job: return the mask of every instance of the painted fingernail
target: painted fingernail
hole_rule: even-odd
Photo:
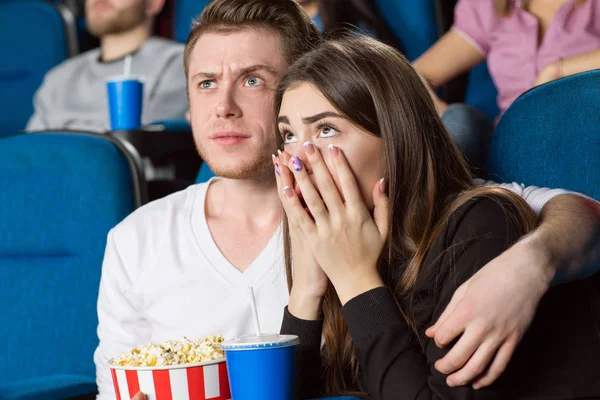
[[[381,180],[379,182],[379,189],[382,194],[385,194],[386,187],[386,183],[385,178],[381,178]]]
[[[282,154],[281,150],[278,149],[277,151],[279,156],[283,155]]]
[[[332,155],[337,157],[339,154],[339,150],[335,145],[331,144],[328,147],[329,150]]]
[[[293,168],[297,171],[301,171],[302,169],[302,163],[300,159],[296,156],[294,157],[293,157],[291,161],[292,161]]]
[[[293,197],[293,191],[290,186],[285,186],[283,190],[284,190],[284,194],[289,198]]]
[[[307,154],[311,155],[315,153],[315,149],[313,144],[307,141],[307,142],[303,143],[305,144],[303,145],[307,153]]]
[[[274,167],[275,171],[279,177],[281,175],[280,170],[277,164],[275,164]]]

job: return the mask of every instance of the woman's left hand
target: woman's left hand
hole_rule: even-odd
[[[533,86],[534,87],[547,83],[554,80],[558,78],[557,73],[557,63],[550,63],[543,68],[539,73]]]
[[[342,304],[362,293],[377,287],[383,286],[383,282],[377,270],[377,264],[388,234],[388,219],[387,198],[383,180],[378,182],[373,189],[374,217],[370,215],[346,158],[340,149],[332,145],[328,150],[333,163],[334,173],[339,179],[340,194],[318,149],[308,142],[304,148],[318,187],[317,191],[300,159],[296,157],[292,158],[289,165],[312,217],[304,209],[295,191],[291,188],[285,189],[284,197],[289,220],[294,219],[307,238],[312,251],[319,264],[333,284]]]

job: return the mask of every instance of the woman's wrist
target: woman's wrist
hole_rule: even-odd
[[[305,320],[317,320],[321,318],[323,296],[315,296],[302,289],[302,287],[294,285],[290,294],[290,298],[288,306],[288,310],[294,317]]]
[[[342,305],[344,305],[350,300],[364,293],[376,288],[386,286],[374,267],[371,272],[366,274],[364,273],[359,273],[352,275],[346,275],[332,282]]]

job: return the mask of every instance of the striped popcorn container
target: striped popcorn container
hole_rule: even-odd
[[[149,400],[230,400],[231,396],[225,359],[206,362],[158,367],[130,367],[112,366],[112,360],[109,361],[117,400],[129,400],[140,391],[144,392]]]

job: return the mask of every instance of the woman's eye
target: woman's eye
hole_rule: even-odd
[[[284,144],[287,144],[296,142],[297,140],[295,136],[292,132],[287,131],[282,133],[282,136]]]
[[[216,87],[216,83],[214,81],[210,80],[206,80],[201,82],[200,83],[200,87],[203,89],[211,89]]]
[[[326,138],[335,136],[338,133],[336,129],[330,126],[324,126],[319,129],[319,137]]]
[[[264,81],[260,78],[258,77],[249,77],[251,78],[247,78],[244,85],[250,87],[258,86],[262,84],[263,82]]]

